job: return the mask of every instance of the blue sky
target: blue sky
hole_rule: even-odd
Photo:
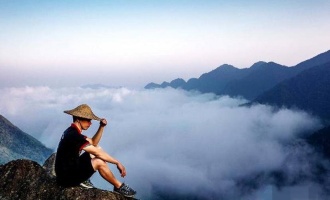
[[[291,66],[330,49],[330,28],[328,24],[330,4],[328,0],[302,1],[287,0],[283,1],[263,1],[259,0],[247,1],[235,0],[231,1],[193,0],[172,1],[130,0],[105,1],[99,0],[61,1],[0,0],[0,47],[1,87],[11,87],[31,85],[70,86],[98,83],[115,86],[142,87],[149,82],[169,81],[179,77],[186,79],[199,76],[225,63],[241,68],[245,68],[260,60],[277,62],[284,65]]]

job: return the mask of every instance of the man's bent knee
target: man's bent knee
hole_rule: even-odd
[[[94,158],[91,160],[92,164],[92,165],[95,171],[101,168],[101,167],[105,167],[107,164],[106,162],[101,159],[97,158]]]
[[[101,146],[98,145],[94,147],[97,147],[95,148],[102,149]],[[92,154],[90,154],[90,156],[92,159],[96,157]]]

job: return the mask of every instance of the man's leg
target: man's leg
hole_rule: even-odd
[[[113,173],[111,171],[109,167],[106,162],[98,158],[94,158],[96,157],[92,158],[92,165],[95,171],[98,171],[101,176],[107,181],[113,185],[114,187],[118,188],[123,184],[118,180],[117,180]]]
[[[118,180],[116,178],[110,169],[106,162],[92,155],[90,155],[91,159],[91,164],[95,171],[98,171],[101,176],[107,181],[114,186],[114,192],[116,192],[128,197],[133,197],[136,193],[136,191],[131,188],[126,184],[122,183]],[[98,146],[96,147],[100,148],[102,147]]]

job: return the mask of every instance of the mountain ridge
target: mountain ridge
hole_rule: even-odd
[[[330,49],[313,57],[303,61],[294,66],[289,67],[287,66],[278,64],[274,62],[270,62],[258,61],[248,68],[239,69],[229,64],[225,64],[209,72],[203,74],[198,78],[190,78],[186,83],[182,78],[181,85],[176,84],[175,87],[169,82],[164,81],[161,85],[156,83],[150,83],[145,86],[145,89],[165,88],[166,87],[180,88],[186,90],[195,90],[204,93],[213,93],[218,95],[241,96],[251,101],[253,100],[264,92],[270,89],[279,83],[295,76],[301,72],[312,67],[323,64],[330,61]],[[236,68],[236,72],[232,74],[229,73],[230,65],[232,70]]]
[[[284,106],[290,108],[295,107],[304,110],[320,117],[326,119],[330,120],[330,61],[328,63],[321,65],[313,67],[303,71],[296,76],[280,83],[271,89],[259,96],[253,101],[251,103],[269,104],[275,106],[282,107]]]
[[[7,119],[4,116],[0,115],[0,165],[16,159],[30,159],[35,161],[39,163],[43,163],[53,151],[45,146],[39,141],[30,135],[24,132],[17,127]]]

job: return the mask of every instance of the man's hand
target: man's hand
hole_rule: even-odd
[[[117,165],[117,169],[118,169],[121,175],[121,177],[125,177],[126,175],[126,170],[124,166],[119,162]]]
[[[107,125],[107,120],[105,119],[101,119],[100,122],[100,126],[104,127],[105,126]]]

